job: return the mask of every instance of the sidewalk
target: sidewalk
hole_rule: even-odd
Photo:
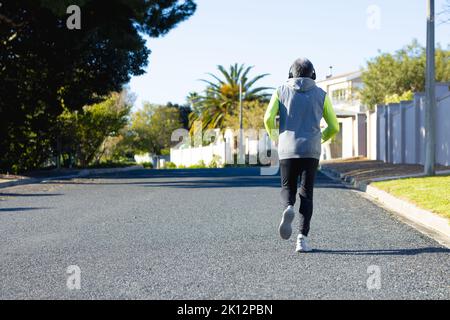
[[[423,166],[419,165],[397,164],[393,164],[361,158],[354,158],[352,159],[329,161],[325,161],[321,163],[321,171],[331,178],[344,182],[346,186],[358,189],[366,194],[368,198],[397,215],[403,221],[409,224],[425,234],[431,237],[450,248],[450,228],[449,219],[435,213],[429,211],[410,202],[406,199],[401,199],[391,194],[376,187],[370,183],[412,177],[424,177],[423,170]],[[437,174],[445,175],[450,175],[450,167],[441,166],[437,166]]]
[[[418,177],[423,176],[424,169],[422,165],[404,164],[397,164],[385,163],[381,161],[371,160],[364,158],[352,158],[352,159],[321,161],[322,170],[323,169],[346,182],[357,184],[354,186],[360,189],[372,182],[379,181],[397,179],[409,177]],[[436,168],[438,174],[450,174],[450,166],[442,166],[438,165]]]

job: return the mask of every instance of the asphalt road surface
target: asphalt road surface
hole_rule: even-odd
[[[184,170],[164,171],[144,170],[79,179],[0,189],[0,299],[390,299],[450,299],[450,251],[402,222],[360,195],[318,174],[315,193],[315,209],[309,241],[315,252],[299,255],[295,251],[295,235],[287,242],[279,238],[277,229],[281,214],[279,195],[279,176],[260,176],[257,168],[252,169]]]

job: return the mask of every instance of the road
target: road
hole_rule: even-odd
[[[315,194],[315,210],[309,240],[315,251],[309,254],[296,254],[294,237],[288,241],[281,240],[277,233],[281,211],[279,197],[279,176],[260,176],[257,168],[246,169],[186,170],[163,171],[147,170],[0,189],[0,299],[7,299],[450,299],[450,251],[397,219],[356,192],[348,189],[320,174],[317,178]],[[81,273],[80,289],[69,290],[67,267],[77,265]]]

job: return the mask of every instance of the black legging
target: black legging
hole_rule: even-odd
[[[281,196],[284,208],[295,204],[299,175],[301,178],[301,184],[299,194],[301,203],[300,204],[300,219],[299,230],[304,236],[308,236],[313,209],[313,191],[315,178],[319,162],[319,159],[307,158],[300,159],[292,159],[280,160],[281,182],[282,185]]]

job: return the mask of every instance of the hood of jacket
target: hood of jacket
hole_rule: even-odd
[[[316,85],[315,81],[310,78],[305,78],[302,77],[298,78],[294,78],[288,79],[287,83],[287,87],[288,86],[297,91],[303,92],[308,91],[315,87]]]

